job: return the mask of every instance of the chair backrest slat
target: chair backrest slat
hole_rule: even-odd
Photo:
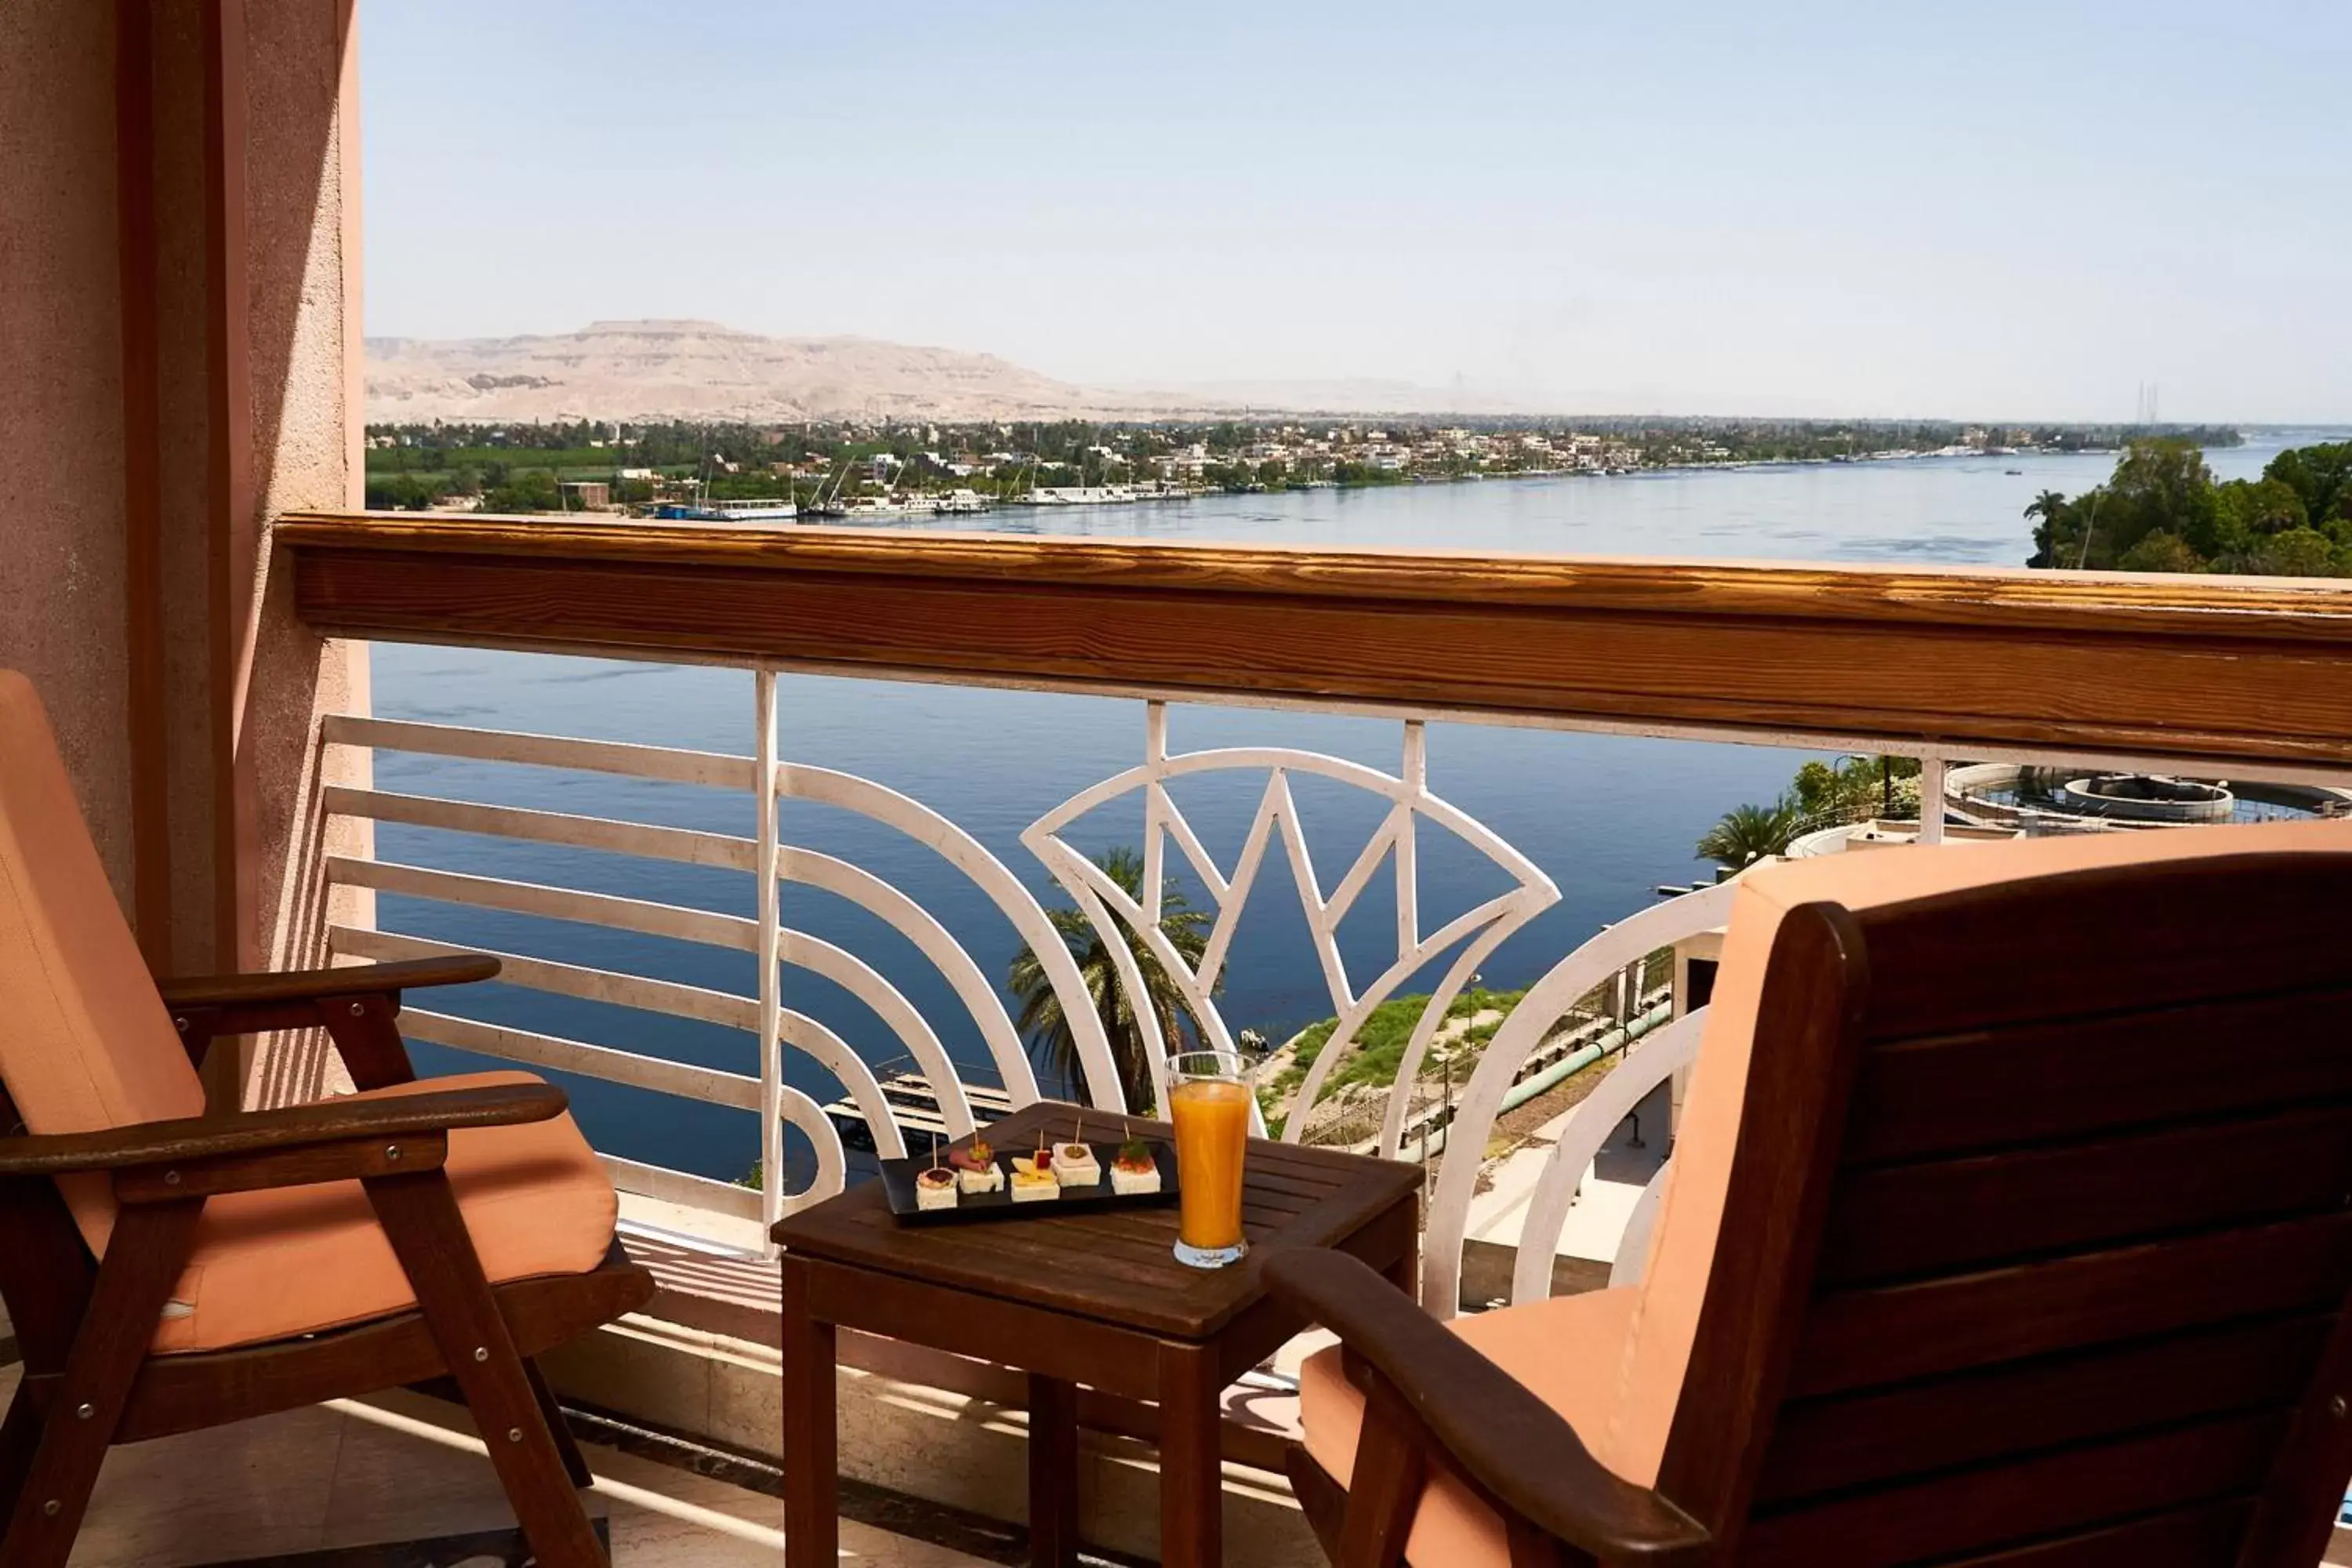
[[[1905,1487],[1844,1496],[1811,1508],[1762,1515],[1749,1526],[1741,1561],[1767,1568],[1811,1568],[1931,1561],[1953,1552],[2073,1533],[2084,1518],[2107,1522],[2195,1502],[2235,1500],[2262,1487],[2286,1427],[2284,1413],[2267,1410],[2154,1430],[2095,1447],[2056,1449],[2003,1466],[1949,1470]]]
[[[2344,890],[2339,852],[2314,852],[2187,855],[1995,884],[1864,912],[1874,975],[1868,1034],[1875,1047],[2074,1018],[2147,1015],[2225,1001],[2249,1001],[2347,984],[2338,922],[2315,917]],[[2337,826],[2305,825],[2305,830],[2338,836]],[[2248,898],[2249,878],[2263,884],[2259,896]]]
[[[1660,1480],[1668,1496],[1708,1507],[1741,1563],[1874,1565],[1969,1562],[2065,1568],[2110,1563],[2282,1563],[2280,1518],[2326,1522],[2352,1455],[2311,1413],[2326,1408],[2323,1367],[2352,1368],[2352,949],[2340,926],[2352,903],[2352,853],[2207,857],[2048,876],[1856,910],[1817,905],[1788,914],[1766,978],[1766,996],[1828,994],[1836,1028],[1767,1003],[1757,1031],[1728,1203],[1691,1364],[1745,1429],[1736,1439],[1698,1433],[1710,1410],[1687,1384]],[[1739,1207],[1743,1180],[1787,1186],[1796,1170],[1811,1173],[1787,1219]],[[1748,1470],[1708,1492],[1693,1457],[1728,1452]],[[1830,1146],[1796,1156],[1772,1140],[1816,1124]],[[1779,1233],[1736,1241],[1734,1226]]]
[[[2025,1357],[2073,1352],[2126,1338],[2179,1331],[2259,1314],[2322,1310],[2340,1301],[2352,1282],[2352,1215],[2338,1213],[2248,1229],[2224,1228],[2181,1241],[2131,1246],[1893,1287],[1840,1290],[1821,1297],[1808,1316],[1787,1391],[1796,1397],[1942,1375]]]
[[[2194,1503],[2121,1524],[2031,1545],[1950,1562],[1944,1568],[2205,1568],[2229,1561],[2249,1528],[2252,1506],[2241,1500]]]
[[[2326,988],[2247,995],[2090,1018],[2057,1018],[1989,1031],[1925,1038],[1867,1054],[1855,1089],[1850,1157],[1890,1161],[2234,1112],[2307,1104],[2315,1099],[2352,1095],[2352,1053],[2313,1049],[2313,1035],[2343,1030],[2352,1016],[2352,988]],[[2227,1037],[2228,1055],[2217,1054],[2217,1041]]]
[[[1960,1379],[1921,1382],[1853,1394],[1793,1400],[1783,1405],[1755,1498],[1762,1505],[1998,1459],[2016,1447],[2016,1413],[2030,1409],[2043,1441],[2060,1446],[2137,1430],[2166,1420],[2201,1418],[2247,1407],[2280,1405],[2301,1395],[2335,1320],[2327,1314],[2257,1319],[2089,1352],[1995,1366]]]
[[[2253,1225],[2338,1208],[2352,1189],[2352,1103],[2336,1103],[2000,1153],[1878,1166],[1851,1172],[1833,1200],[1821,1267],[1825,1285],[1886,1283],[2057,1255],[2104,1243],[2118,1245],[2234,1225]]]

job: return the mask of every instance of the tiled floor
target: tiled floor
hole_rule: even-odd
[[[509,1563],[512,1520],[480,1447],[452,1406],[399,1393],[363,1404],[341,1403],[113,1451],[72,1561],[76,1568],[171,1568],[265,1562],[271,1568],[486,1568]],[[781,1562],[782,1503],[773,1497],[609,1448],[590,1447],[587,1457],[599,1479],[589,1505],[608,1526],[616,1568],[656,1563],[667,1568],[772,1568]],[[844,1520],[842,1561],[857,1568],[959,1568],[977,1561],[946,1548]],[[432,1552],[338,1550],[436,1539],[449,1542]],[[0,1405],[15,1393],[16,1368],[0,1368]]]

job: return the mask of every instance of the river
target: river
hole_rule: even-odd
[[[2112,455],[2082,454],[1695,470],[1235,496],[1129,506],[1007,510],[978,521],[992,530],[1250,542],[1909,563],[2021,563],[2032,547],[2022,508],[2044,488],[2075,494],[2108,476]],[[1730,805],[1776,796],[1806,753],[1758,747],[1436,723],[1427,737],[1431,787],[1512,843],[1559,883],[1561,898],[1484,965],[1488,986],[1524,985],[1599,927],[1652,901],[1654,887],[1706,877],[1692,844]],[[782,755],[881,781],[947,815],[994,852],[1051,907],[1059,900],[1018,833],[1076,792],[1141,760],[1142,706],[1108,699],[790,676],[778,682]],[[743,753],[751,751],[751,675],[740,670],[379,644],[373,667],[379,716]],[[687,786],[381,752],[379,788],[750,835],[750,800]],[[752,880],[740,873],[387,825],[377,831],[382,858],[751,914]],[[660,938],[383,896],[383,928],[751,994],[751,958]],[[898,885],[939,916],[992,977],[1002,975],[1020,944],[996,910],[939,855],[895,831],[827,808],[792,806],[782,815],[786,839],[849,859]],[[1276,1037],[1332,1011],[1287,870],[1272,853],[1237,931],[1221,1005],[1228,1023]],[[605,1084],[566,1079],[591,1140],[612,1153],[733,1180],[757,1158],[751,1117]],[[500,1023],[745,1072],[758,1071],[749,1037],[735,1031],[495,985],[432,1005]],[[864,911],[821,892],[787,886],[786,921],[863,957],[903,990],[962,1063],[988,1058],[960,1003],[908,942]],[[1255,743],[1302,747],[1396,771],[1401,728],[1389,721],[1185,705],[1172,710],[1171,749]],[[1329,889],[1378,820],[1370,800],[1327,780],[1296,785],[1319,879]],[[1424,833],[1420,873],[1424,931],[1508,885],[1493,866],[1437,833]],[[1262,776],[1195,780],[1173,793],[1213,855],[1230,868],[1265,784]],[[874,1063],[902,1050],[873,1011],[833,983],[794,968],[786,974],[787,1005],[829,1025]],[[1378,878],[1339,934],[1359,987],[1393,956],[1393,902]],[[1089,852],[1140,841],[1139,809],[1097,812],[1072,837]],[[2279,447],[2329,434],[2209,452],[2221,478],[2252,477]],[[836,1092],[824,1070],[796,1057],[791,1079],[824,1100]],[[417,1047],[425,1071],[489,1065],[429,1046]]]

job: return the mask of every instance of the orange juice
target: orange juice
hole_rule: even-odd
[[[1210,1252],[1237,1247],[1243,1243],[1241,1204],[1245,1145],[1250,1125],[1251,1093],[1244,1082],[1199,1079],[1175,1083],[1170,1093],[1171,1115],[1174,1129],[1181,1204],[1180,1238],[1186,1246]]]

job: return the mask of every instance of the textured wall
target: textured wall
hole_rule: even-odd
[[[366,710],[365,647],[322,643],[298,626],[270,557],[268,520],[285,508],[343,506],[359,499],[359,334],[354,63],[345,47],[350,7],[334,0],[228,0],[231,124],[242,123],[228,179],[245,270],[225,273],[236,337],[237,506],[224,534],[215,519],[215,354],[208,331],[215,282],[206,214],[205,6],[196,0],[156,0],[151,100],[154,122],[165,708],[161,736],[132,747],[126,652],[121,304],[117,224],[114,7],[99,0],[7,0],[0,5],[0,664],[24,668],[38,681],[58,723],[86,813],[126,908],[131,903],[131,769],[161,768],[169,788],[169,962],[181,972],[322,961],[321,856],[366,847],[363,827],[323,833],[319,713]],[[281,1089],[321,1081],[319,1052],[278,1051]],[[363,895],[343,895],[335,919],[368,919]],[[364,755],[337,758],[342,777],[365,781]]]
[[[255,481],[264,520],[289,510],[355,506],[362,500],[356,56],[346,49],[347,5],[248,5],[250,155],[247,163]],[[255,562],[256,637],[241,748],[252,859],[250,963],[275,968],[323,963],[326,922],[373,925],[373,895],[357,889],[326,894],[321,871],[326,854],[367,854],[371,837],[363,822],[328,826],[318,805],[324,783],[368,784],[368,755],[341,748],[329,760],[315,742],[320,714],[368,710],[366,644],[320,641],[299,626],[291,610],[290,578],[262,537]],[[341,1082],[333,1054],[315,1039],[284,1039],[258,1055],[251,1094],[266,1103],[310,1098]]]
[[[72,776],[119,895],[128,903],[131,876],[121,464],[123,451],[119,293],[117,289],[112,6],[91,0],[8,0],[0,6],[0,664],[31,675],[49,706]]]

